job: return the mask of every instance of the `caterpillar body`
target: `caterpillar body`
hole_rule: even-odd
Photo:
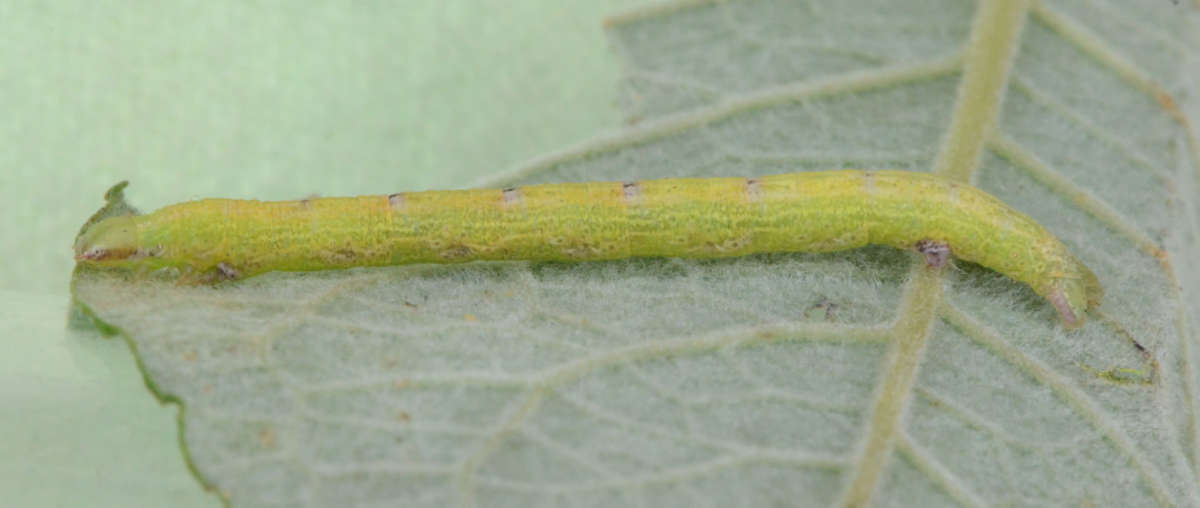
[[[384,195],[271,202],[210,198],[168,206],[149,214],[111,217],[92,225],[75,241],[76,260],[103,267],[178,268],[190,282],[250,276],[274,270],[295,271],[417,263],[450,263],[477,260],[540,260],[579,261],[645,257],[720,258],[768,252],[827,252],[878,244],[919,251],[930,266],[941,266],[950,254],[994,270],[1027,285],[1050,302],[1068,328],[1081,326],[1087,309],[1099,305],[1103,291],[1093,273],[1067,250],[1064,244],[1029,217],[979,189],[928,174],[914,172],[846,170],[787,174],[748,178],[682,178],[621,182],[564,183],[481,190],[429,191]]]

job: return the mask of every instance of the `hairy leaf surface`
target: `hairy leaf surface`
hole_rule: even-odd
[[[610,19],[611,36],[628,66],[624,96],[630,126],[491,178],[485,184],[644,179],[678,176],[744,176],[842,168],[934,171],[975,184],[1042,223],[1096,271],[1108,294],[1099,314],[1080,330],[1067,333],[1033,291],[967,262],[937,273],[895,250],[870,248],[835,254],[766,255],[716,261],[634,260],[575,264],[506,262],[266,275],[214,287],[189,287],[80,272],[75,296],[95,318],[130,338],[155,392],[182,401],[185,442],[200,478],[237,505],[701,506],[762,505],[1197,505],[1196,326],[1200,272],[1187,261],[1200,256],[1194,104],[1182,93],[1195,83],[1196,6],[1166,2],[794,2],[750,0],[737,2],[681,2]]]

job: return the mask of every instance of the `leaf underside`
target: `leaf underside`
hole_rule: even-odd
[[[1182,260],[1200,258],[1196,147],[1186,104],[1169,100],[1195,81],[1195,6],[1166,2],[1034,2],[1002,49],[1011,62],[984,61],[970,44],[986,2],[761,2],[682,2],[611,19],[610,35],[626,63],[627,129],[530,163],[488,183],[509,184],[696,176],[744,176],[841,168],[929,170],[944,167],[958,144],[978,144],[978,163],[955,168],[977,185],[1044,224],[1096,272],[1108,291],[1100,313],[1078,332],[1064,332],[1048,305],[1029,290],[993,272],[961,262],[940,273],[926,273],[914,256],[881,247],[829,254],[783,254],[713,261],[667,259],[573,264],[511,262],[271,274],[209,288],[78,271],[73,292],[87,313],[131,339],[154,392],[181,401],[185,448],[200,479],[235,505],[579,506],[946,505],[1199,505],[1195,322],[1200,272]],[[962,90],[979,69],[1000,69],[1000,93],[975,105]],[[961,117],[993,107],[984,136],[970,136]]]

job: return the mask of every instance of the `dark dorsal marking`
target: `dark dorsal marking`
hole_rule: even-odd
[[[403,208],[405,204],[405,199],[403,193],[396,193],[388,195],[388,203],[390,208],[394,210],[399,208]]]
[[[640,202],[642,194],[641,187],[638,182],[634,181],[629,182],[622,182],[623,196],[627,204],[632,204]]]
[[[760,178],[747,178],[745,183],[746,187],[746,197],[748,202],[757,202],[762,200],[764,193],[762,187],[762,182]]]
[[[519,187],[510,187],[502,190],[503,203],[506,208],[520,204],[522,201],[522,195]]]

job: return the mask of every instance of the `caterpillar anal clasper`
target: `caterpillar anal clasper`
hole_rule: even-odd
[[[845,170],[785,174],[747,178],[687,178],[618,182],[546,184],[498,189],[412,192],[399,194],[273,202],[249,200],[207,199],[168,206],[149,214],[110,217],[95,224],[78,237],[75,247],[77,261],[103,267],[176,268],[194,282],[246,277],[274,270],[295,271],[417,263],[451,263],[478,260],[536,260],[581,261],[645,257],[719,258],[769,252],[828,252],[879,244],[920,252],[930,266],[942,266],[950,255],[985,266],[1029,286],[1055,308],[1068,328],[1081,326],[1087,310],[1099,305],[1103,292],[1094,274],[1057,239],[1035,221],[979,189],[922,172]]]

